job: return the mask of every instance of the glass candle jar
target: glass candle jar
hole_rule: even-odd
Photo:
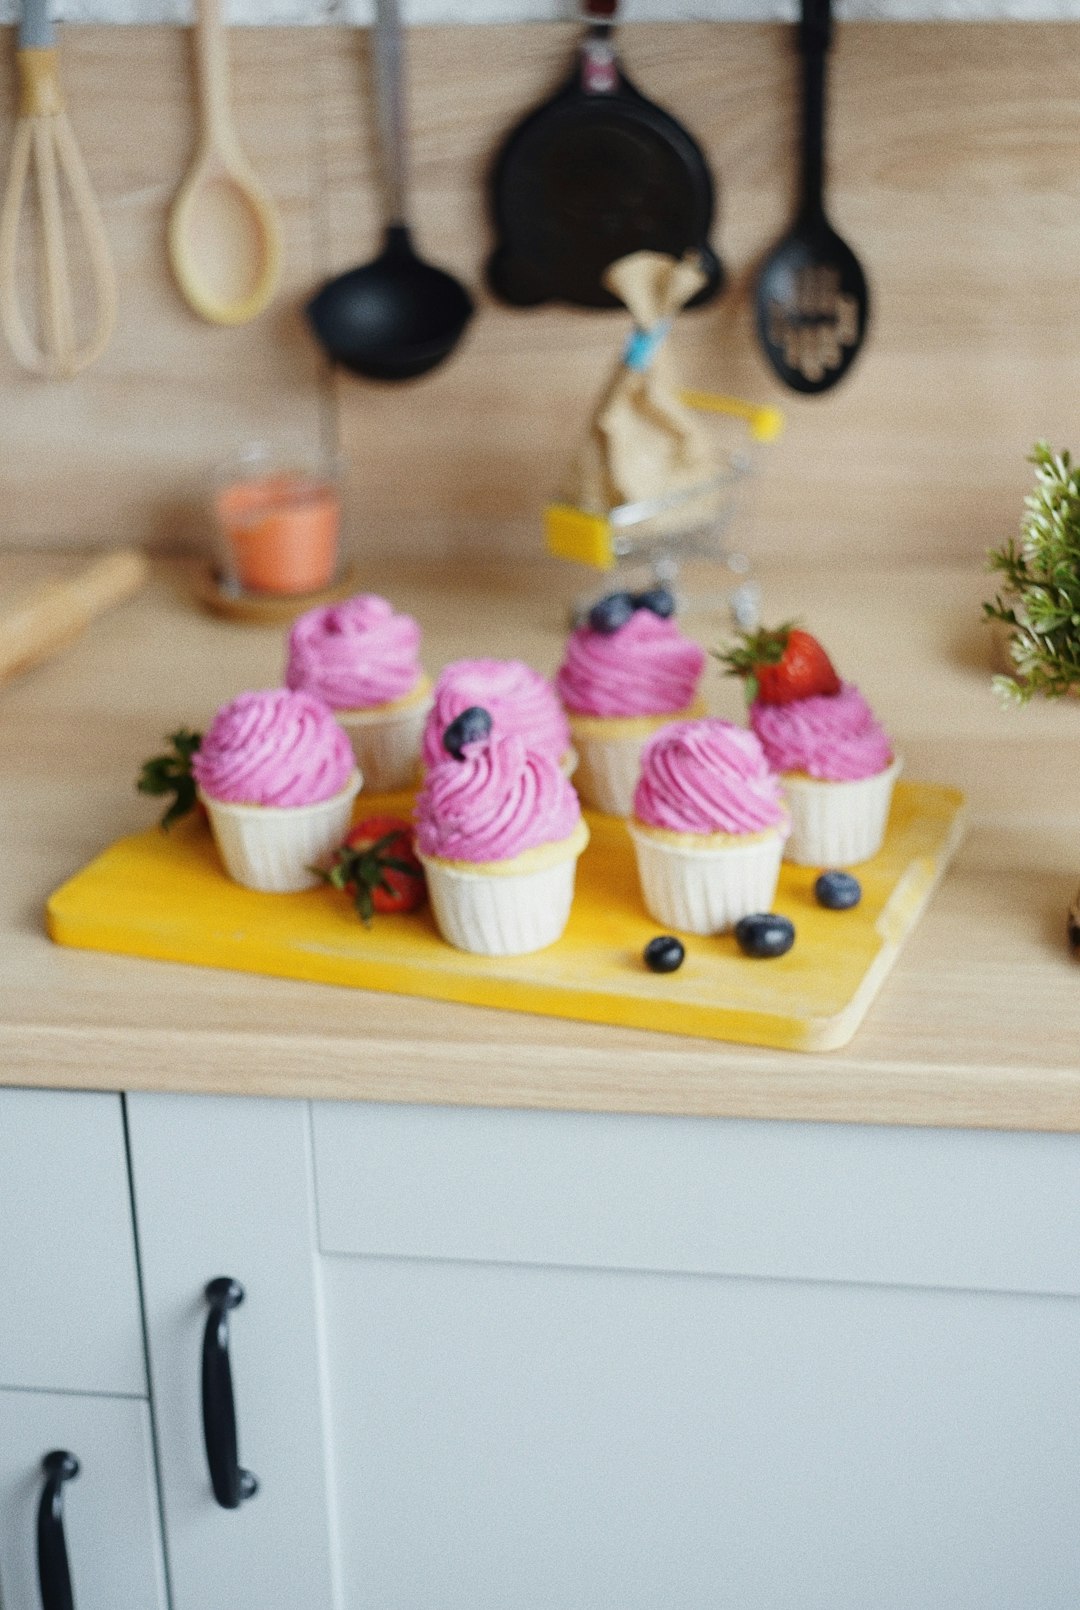
[[[340,496],[336,473],[325,463],[280,456],[263,443],[246,447],[217,474],[214,496],[214,514],[220,541],[225,584],[232,590],[249,593],[294,596],[316,593],[331,585],[337,572],[340,529]]]

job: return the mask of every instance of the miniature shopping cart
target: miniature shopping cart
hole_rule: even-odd
[[[781,410],[705,391],[682,391],[681,398],[690,408],[744,422],[748,438],[726,452],[719,469],[708,481],[647,500],[620,505],[599,513],[558,502],[547,506],[544,516],[546,546],[553,555],[601,571],[634,572],[644,585],[661,584],[674,588],[684,608],[714,607],[720,595],[740,628],[748,630],[758,624],[759,590],[750,573],[750,561],[729,539],[730,528],[739,508],[739,488],[754,467],[754,447],[776,440],[784,425]],[[679,572],[688,560],[699,558],[719,563],[723,578],[716,589],[690,595],[678,587]],[[575,617],[585,614],[597,595],[595,588],[575,601]]]

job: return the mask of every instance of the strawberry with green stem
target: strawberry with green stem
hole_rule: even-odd
[[[814,637],[790,622],[777,628],[744,634],[736,648],[714,655],[727,669],[727,674],[741,677],[746,681],[748,702],[782,705],[816,695],[831,695],[840,692],[840,680],[826,652]]]
[[[423,868],[414,850],[411,825],[403,819],[391,816],[375,816],[361,821],[350,832],[344,844],[337,852],[329,870],[313,868],[327,884],[350,895],[365,927],[370,926],[374,914],[408,913],[419,909],[427,895]]]
[[[153,796],[174,796],[161,819],[161,827],[166,830],[193,809],[197,804],[196,785],[191,766],[192,758],[201,746],[202,734],[183,728],[168,736],[167,741],[172,747],[172,751],[153,757],[144,763],[136,785],[139,792]]]

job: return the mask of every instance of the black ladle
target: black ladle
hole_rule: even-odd
[[[331,360],[360,375],[383,380],[406,380],[429,371],[450,355],[474,310],[470,294],[452,275],[423,261],[414,251],[406,218],[405,145],[401,34],[398,0],[376,0],[374,43],[376,106],[388,219],[382,253],[371,262],[351,270],[326,283],[308,305],[307,314],[316,336]]]
[[[773,249],[760,272],[757,288],[757,326],[762,348],[781,381],[801,393],[819,393],[835,385],[845,375],[864,341],[869,314],[869,296],[865,275],[854,253],[830,225],[824,210],[824,141],[826,62],[832,31],[830,0],[803,0],[799,39],[803,65],[803,134],[801,192],[798,212],[791,230]]]

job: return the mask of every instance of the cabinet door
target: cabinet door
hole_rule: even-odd
[[[121,1097],[113,1094],[9,1089],[0,1090],[0,1272],[3,1321],[0,1325],[0,1387],[145,1395],[147,1389]]]
[[[334,1588],[319,1355],[319,1271],[315,1250],[308,1111],[305,1103],[135,1095],[128,1098],[133,1180],[141,1248],[151,1379],[174,1610],[328,1610],[338,1602]],[[221,1275],[240,1282],[244,1301],[229,1317],[229,1352],[240,1460],[258,1479],[258,1492],[234,1510],[220,1507],[211,1488],[200,1399],[201,1357],[208,1314],[205,1286]]]
[[[63,1526],[74,1599],[78,1610],[166,1610],[148,1403],[141,1400],[0,1390],[0,1603],[4,1610],[41,1610],[37,1561],[37,1515],[44,1484],[42,1461],[49,1452],[64,1450],[76,1455],[79,1473],[63,1486]]]
[[[1080,1601],[1080,1304],[1077,1300],[523,1266],[333,1257],[324,1269],[334,1467],[345,1610],[607,1610],[1018,1610],[1073,1610]]]
[[[437,1602],[442,1610],[590,1610],[599,1605],[628,1610],[939,1610],[1072,1610],[1080,1600],[1080,1142],[1078,1138],[319,1103],[312,1114],[334,1460],[346,1610],[404,1610]]]

